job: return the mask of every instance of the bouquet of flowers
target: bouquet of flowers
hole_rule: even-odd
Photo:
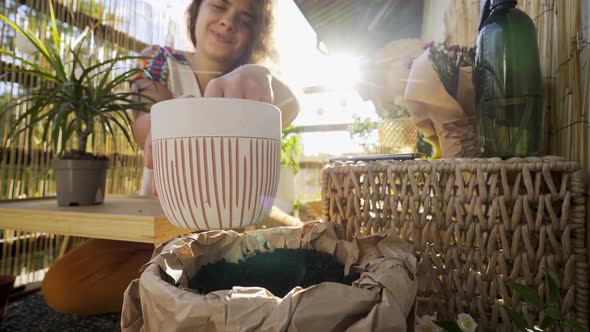
[[[433,145],[436,150],[435,157],[474,157],[479,155],[480,151],[478,138],[476,134],[475,119],[475,98],[473,86],[471,79],[471,69],[474,59],[474,49],[442,43],[430,42],[424,45],[424,52],[416,58],[407,61],[411,69],[404,96],[404,100],[418,128],[424,135],[424,139]]]
[[[457,45],[452,45],[447,47],[443,42],[438,44],[433,44],[429,49],[429,57],[438,76],[448,94],[457,100],[457,92],[459,81],[459,73],[462,67],[472,67],[474,63],[475,49]]]

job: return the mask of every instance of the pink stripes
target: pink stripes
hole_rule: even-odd
[[[207,219],[206,208],[204,202],[204,197],[202,188],[201,183],[202,183],[201,176],[201,169],[200,165],[201,157],[198,140],[195,141],[195,142],[197,161],[197,166],[195,170],[197,172],[198,182],[198,192],[196,188],[195,187],[194,192],[198,194],[201,205],[201,209],[203,217],[204,222],[205,220],[206,229],[210,229],[210,227],[209,223]],[[207,200],[205,201],[209,206],[210,207],[211,206],[210,202],[211,201]]]
[[[241,208],[240,227],[243,227],[244,215],[244,211],[246,210],[245,199],[246,195],[247,179],[246,175],[247,173],[247,159],[245,156],[243,159],[244,183],[245,184],[241,187],[243,188]],[[251,178],[250,180],[250,188],[251,186]]]
[[[215,139],[210,139],[211,149],[211,156],[212,168],[213,184],[215,196],[215,206],[217,210],[218,218],[219,229],[222,229],[222,222],[221,209],[219,199],[218,189],[217,182],[217,168],[216,170],[217,162],[215,152]],[[205,155],[205,162],[207,165],[209,155]],[[208,181],[208,179],[205,180]]]
[[[225,168],[225,160],[224,145],[224,141],[222,137],[221,142],[221,165],[222,171],[221,169],[222,183],[222,189],[223,205],[224,209],[226,207],[225,180],[225,173],[226,175]],[[231,158],[229,162],[230,168],[231,166]],[[230,157],[231,155],[231,146],[230,148]],[[231,188],[231,183],[230,186]]]
[[[153,141],[155,182],[162,207],[168,219],[179,227],[195,229],[211,229],[211,227],[224,229],[247,226],[262,221],[270,211],[278,186],[280,163],[280,141],[276,140],[244,137],[199,137],[195,138],[179,138]]]
[[[263,185],[261,187],[261,192],[259,198],[261,202],[259,206],[258,212],[257,216],[255,220],[260,223],[263,209],[267,206],[266,203],[266,195],[268,184],[269,177],[263,175],[268,173],[269,167],[268,146],[268,142],[264,140],[263,144],[263,148],[261,149],[261,153],[259,157],[262,162],[262,181]]]
[[[232,147],[231,138],[228,139],[229,143],[229,147],[228,151],[229,157],[229,190],[230,194],[229,203],[229,216],[230,228],[233,228],[233,208],[234,208],[232,199],[233,197],[233,172]],[[224,192],[225,190],[225,185],[223,188]],[[240,167],[236,167],[237,170]],[[236,161],[237,163],[237,158]],[[236,184],[237,186],[237,181]]]
[[[184,215],[183,211],[186,206],[186,196],[181,191],[181,178],[180,174],[179,169],[184,167],[181,166],[184,162],[183,158],[179,158],[177,146],[178,141],[174,141],[174,159],[176,162],[176,167],[173,167],[173,177],[175,178],[176,186],[174,186],[175,197],[176,197],[178,206],[180,211],[179,211],[183,221],[187,229],[189,226],[187,220]]]
[[[255,202],[253,210],[255,215],[257,208],[257,204],[259,207],[260,203],[260,190],[259,190],[262,185],[260,182],[262,182],[262,181],[261,176],[262,172],[261,171],[261,162],[259,150],[259,141],[256,141],[256,153],[254,159],[253,157],[256,167],[255,179],[261,179],[261,180],[257,181],[255,181],[255,197],[254,195]],[[253,223],[257,223],[258,219],[255,219]]]
[[[249,173],[250,177],[249,182],[249,192],[248,205],[248,209],[252,209],[251,201],[252,195],[252,190],[253,184],[252,186],[253,166],[253,162],[254,158],[250,157],[252,158],[246,158],[250,160],[249,161],[250,166],[249,169]],[[250,140],[250,156],[253,156],[253,140]]]

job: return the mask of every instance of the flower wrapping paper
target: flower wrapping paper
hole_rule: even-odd
[[[467,158],[479,156],[481,152],[479,140],[477,133],[475,114],[475,93],[471,78],[471,67],[464,67],[460,69],[458,86],[456,99],[448,94],[433,67],[428,57],[429,49],[413,61],[404,95],[404,99],[417,127],[424,135],[425,139],[433,145],[437,152],[435,157],[450,158],[463,157]]]

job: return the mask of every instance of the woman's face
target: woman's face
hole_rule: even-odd
[[[196,23],[195,30],[197,49],[198,53],[228,67],[233,65],[245,52],[248,48],[252,38],[255,16],[250,0],[203,0],[200,7]]]

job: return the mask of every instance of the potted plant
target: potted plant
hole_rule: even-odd
[[[113,139],[116,147],[116,127],[131,145],[130,127],[131,119],[126,111],[131,110],[144,111],[145,104],[138,101],[142,91],[128,92],[128,82],[143,69],[121,68],[124,62],[138,57],[116,55],[105,60],[101,60],[85,47],[93,42],[93,33],[98,24],[92,27],[87,27],[70,46],[58,33],[52,2],[50,0],[49,5],[52,41],[46,46],[32,31],[26,31],[4,16],[0,15],[0,19],[28,40],[38,56],[48,66],[40,66],[38,61],[29,61],[19,56],[15,51],[0,49],[0,54],[13,58],[21,66],[12,66],[6,70],[16,70],[35,78],[37,83],[25,93],[11,101],[0,110],[0,119],[5,115],[15,116],[15,120],[3,145],[8,146],[12,143],[10,137],[26,132],[31,135],[40,129],[42,143],[51,143],[58,158],[52,161],[56,182],[57,199],[60,206],[100,204],[104,198],[106,177],[109,161],[106,157],[89,153],[89,138],[100,130]]]
[[[412,119],[411,115],[401,96],[397,96],[394,101],[391,101],[382,113],[382,121],[377,125],[380,146],[383,153],[411,153],[416,152],[418,140],[418,130]]]
[[[563,294],[556,281],[548,272],[544,272],[545,286],[544,290],[540,292],[520,282],[509,281],[508,284],[513,293],[516,293],[521,298],[525,305],[519,305],[501,304],[501,307],[506,313],[514,325],[510,328],[525,332],[532,332],[555,331],[565,330],[585,332],[588,331],[581,322],[574,317],[571,313],[564,312],[560,304],[566,300],[560,298],[560,293]],[[426,315],[417,319],[416,331],[425,331],[472,332],[477,330],[478,325],[471,315],[467,313],[459,313],[456,320],[436,320],[436,312],[434,316]],[[520,311],[529,313],[526,318]]]

